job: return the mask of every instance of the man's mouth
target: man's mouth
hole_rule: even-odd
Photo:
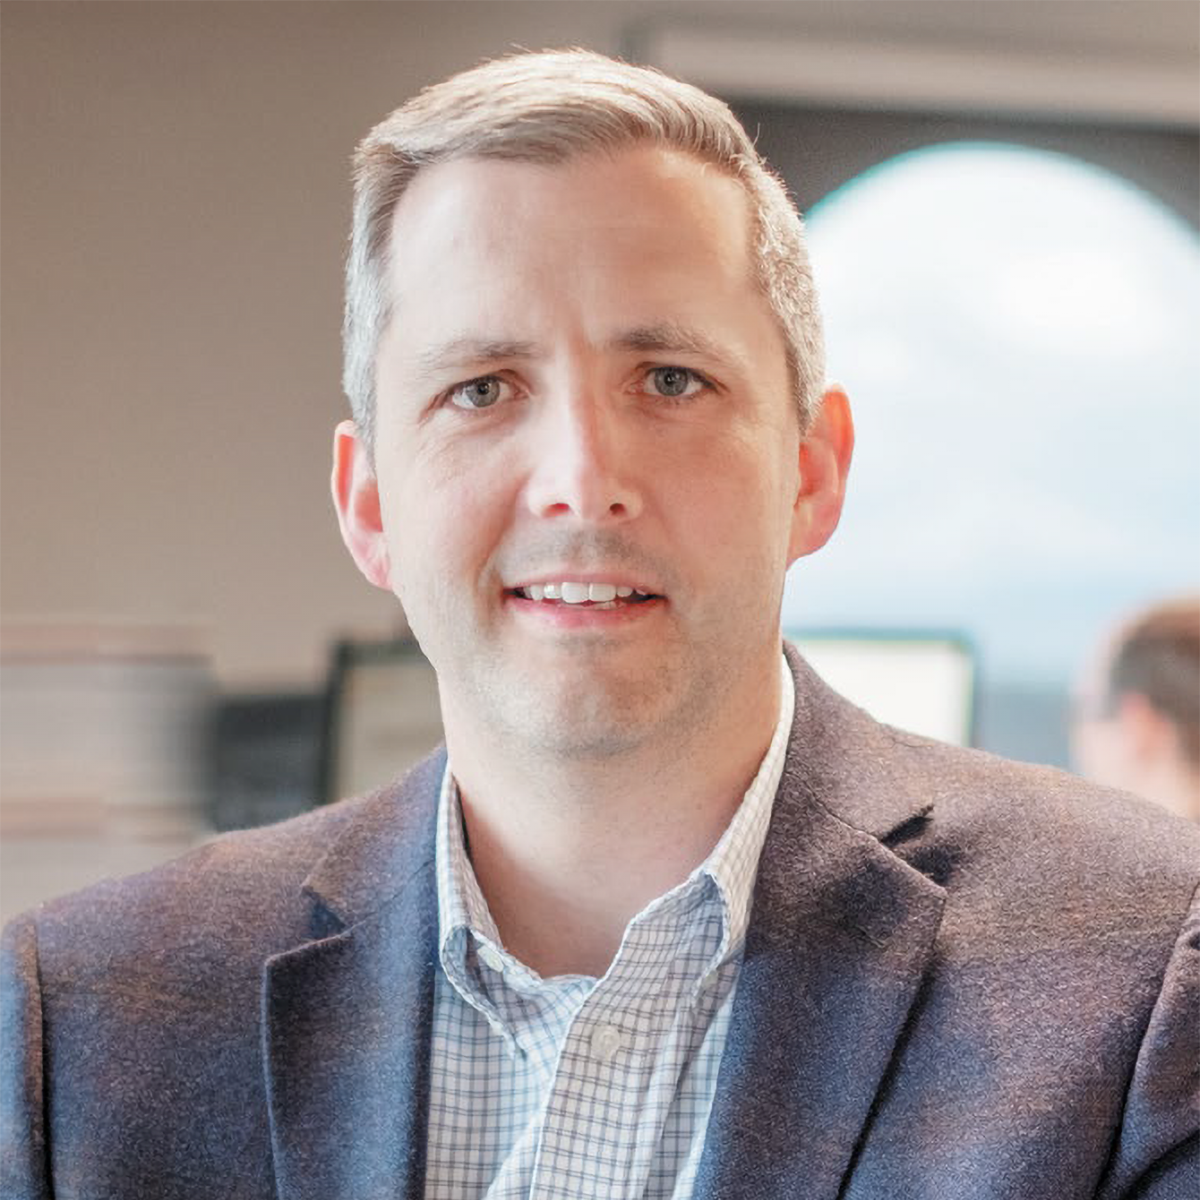
[[[614,609],[630,605],[642,604],[661,597],[652,592],[628,585],[603,582],[588,582],[562,581],[527,585],[509,590],[509,594],[519,598],[544,604],[576,606],[593,609]]]

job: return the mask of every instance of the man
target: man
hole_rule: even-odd
[[[690,87],[588,53],[526,55],[483,66],[425,92],[377,127],[359,150],[347,295],[346,382],[355,417],[336,431],[333,491],[344,540],[369,581],[395,592],[438,675],[447,746],[398,785],[273,828],[227,837],[157,872],[43,908],[9,931],[8,1165],[13,1196],[411,1197],[1098,1198],[1191,1196],[1197,1170],[1193,1015],[1197,844],[1146,808],[1051,772],[1002,763],[885,728],[827,690],[791,649],[782,658],[778,615],[786,567],[827,540],[838,520],[853,438],[846,396],[824,385],[820,332],[798,217],[725,106]]]
[[[1095,781],[1142,795],[1187,820],[1200,822],[1200,596],[1191,596],[1157,603],[1129,620],[1114,634],[1083,682],[1073,732],[1074,756],[1082,773]]]

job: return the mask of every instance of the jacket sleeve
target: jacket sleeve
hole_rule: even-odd
[[[8,1200],[49,1200],[52,1194],[48,1176],[43,1077],[43,1026],[36,932],[33,916],[28,915],[14,921],[5,929],[0,947],[0,1156],[0,1194]]]
[[[1120,1131],[1097,1200],[1196,1200],[1200,1195],[1200,891],[1196,893],[1164,975],[1162,988],[1142,1042],[1126,1101]]]

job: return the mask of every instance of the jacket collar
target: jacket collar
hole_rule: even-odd
[[[348,928],[369,917],[401,893],[415,876],[423,875],[432,865],[437,797],[446,765],[446,750],[441,746],[401,780],[362,799],[356,813],[304,881],[302,889],[332,921],[334,928]]]
[[[397,786],[369,796],[303,885],[313,902],[313,941],[268,960],[264,968],[262,1000],[263,1051],[276,1182],[279,1200],[359,1200],[367,1195],[419,1200],[423,1190],[437,920],[433,863],[435,799],[446,756],[439,751]]]
[[[801,1194],[813,1200],[834,1200],[853,1164],[853,1154],[929,964],[945,898],[944,890],[889,850],[883,842],[930,815],[930,801],[893,768],[897,732],[881,726],[827,688],[789,646],[788,655],[798,682],[796,718],[784,773],[760,867],[749,933],[697,1182],[696,1196],[774,1200]]]

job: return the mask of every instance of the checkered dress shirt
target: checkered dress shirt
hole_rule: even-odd
[[[684,1200],[692,1193],[728,1027],[758,863],[782,769],[794,704],[793,678],[782,663],[780,718],[762,765],[730,824],[709,857],[681,884],[656,899],[630,921],[613,962],[603,977],[563,976],[544,979],[505,952],[465,850],[457,789],[448,765],[440,796],[436,839],[440,965],[435,986],[425,1197],[431,1200]]]

